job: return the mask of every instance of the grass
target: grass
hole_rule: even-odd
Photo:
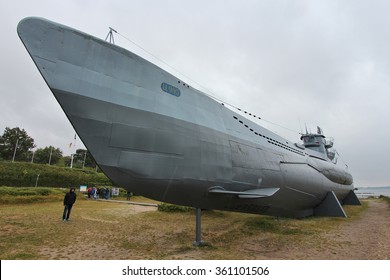
[[[158,206],[158,211],[165,212],[190,212],[194,210],[194,208],[183,206],[166,203],[159,203]]]
[[[390,205],[390,198],[385,196],[380,196],[379,198],[385,201]]]
[[[64,195],[68,190],[63,188],[35,187],[37,188],[27,187],[10,187],[0,186],[0,205],[11,204],[21,204],[41,202],[56,201],[63,199]]]
[[[50,194],[45,197],[50,197],[53,201],[37,201],[25,203],[22,196],[14,196],[14,201],[6,205],[1,202],[0,209],[0,259],[7,259],[257,259],[266,258],[266,253],[293,246],[314,246],[319,242],[324,242],[323,234],[336,229],[341,225],[358,218],[367,206],[367,202],[361,207],[345,207],[350,219],[326,218],[288,219],[249,214],[217,211],[202,211],[202,239],[207,241],[208,247],[195,247],[191,245],[195,237],[195,211],[184,211],[164,212],[156,211],[138,212],[147,209],[156,209],[144,207],[137,209],[135,205],[88,200],[80,196],[72,210],[71,221],[66,223],[61,222],[63,194]],[[130,201],[152,202],[145,198],[134,196]],[[20,203],[15,202],[20,199]]]

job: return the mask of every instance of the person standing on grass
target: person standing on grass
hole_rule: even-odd
[[[63,217],[63,222],[65,222],[69,220],[69,218],[72,207],[76,200],[76,197],[75,188],[71,187],[69,192],[65,194],[64,201],[64,206]]]
[[[91,197],[92,187],[88,187],[87,191],[88,197],[89,200]]]
[[[127,200],[129,201],[132,195],[133,194],[129,191],[127,191]]]

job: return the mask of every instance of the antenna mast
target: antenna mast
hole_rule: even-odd
[[[114,44],[115,44],[113,32],[118,33],[116,30],[110,27],[109,26],[109,30],[110,30],[105,39],[106,42],[108,38],[109,39],[109,43]]]

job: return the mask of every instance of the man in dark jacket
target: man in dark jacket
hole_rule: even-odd
[[[72,207],[76,200],[75,188],[72,187],[68,193],[67,192],[64,198],[64,207],[63,218],[63,222],[65,222],[69,220],[69,218]]]

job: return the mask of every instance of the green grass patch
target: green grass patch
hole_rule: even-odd
[[[194,208],[190,207],[177,205],[166,203],[162,203],[158,204],[158,211],[163,212],[189,212],[194,211]]]
[[[66,194],[64,193],[69,190],[66,189],[60,188],[36,187],[38,188],[32,187],[20,187],[22,188],[8,187],[4,186],[0,187],[0,197],[5,195],[16,196],[44,196],[62,194]]]
[[[267,232],[285,235],[298,235],[303,234],[305,235],[314,233],[308,228],[302,227],[297,227],[297,220],[293,219],[289,219],[285,218],[279,219],[271,217],[260,216],[258,217],[253,217],[246,220],[245,226],[249,228],[247,229],[252,232],[257,231]]]
[[[64,195],[67,191],[66,189],[56,188],[47,188],[41,187],[37,188],[33,187],[23,187],[19,188],[11,187],[6,187],[2,186],[0,189],[0,204],[20,204],[42,202],[60,201],[63,199]]]
[[[102,173],[86,169],[81,169],[55,166],[44,164],[40,164],[20,162],[16,162],[0,161],[0,186],[33,187],[37,185],[39,187],[60,187],[69,188],[70,186],[91,185],[103,185],[112,186],[112,182]]]

